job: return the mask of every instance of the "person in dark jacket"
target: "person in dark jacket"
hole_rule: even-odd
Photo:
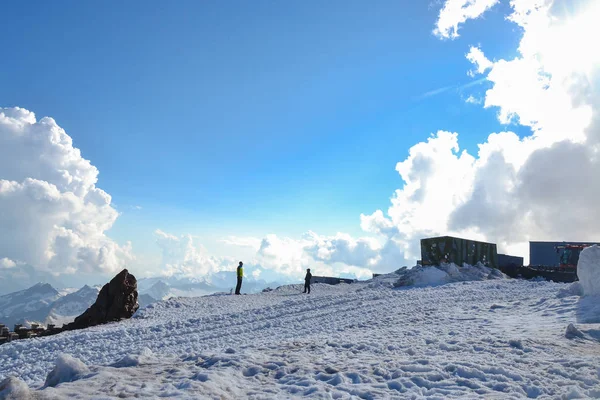
[[[236,295],[240,295],[241,294],[240,292],[242,283],[243,275],[243,264],[240,260],[238,267],[237,268],[237,283],[235,293]]]
[[[302,293],[306,293],[310,294],[310,286],[312,275],[309,268],[307,271],[305,278],[304,292]]]

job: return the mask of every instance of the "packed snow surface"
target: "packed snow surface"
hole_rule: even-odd
[[[0,386],[0,393],[10,393],[19,399],[29,395],[37,399],[129,398],[286,399],[302,397],[324,399],[484,398],[489,399],[528,398],[572,399],[600,397],[600,325],[581,321],[593,319],[597,310],[589,304],[583,308],[578,286],[548,282],[505,279],[497,273],[485,280],[439,283],[453,274],[459,281],[461,268],[442,274],[429,270],[416,280],[437,286],[405,287],[407,272],[381,276],[368,282],[332,286],[315,284],[310,295],[302,294],[303,285],[292,285],[253,295],[216,295],[197,298],[175,298],[149,305],[129,320],[43,338],[16,341],[0,346],[0,381],[13,375]],[[54,386],[43,386],[52,370],[60,382]]]

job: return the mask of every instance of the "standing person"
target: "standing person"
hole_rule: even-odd
[[[310,294],[310,286],[312,275],[309,268],[307,271],[305,278],[304,292],[302,293],[306,293]]]
[[[240,260],[238,267],[237,268],[237,282],[235,294],[238,295],[242,294],[240,292],[242,283],[243,275],[243,264]]]

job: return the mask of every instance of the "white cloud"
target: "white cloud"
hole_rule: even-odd
[[[251,237],[245,237],[229,236],[220,240],[220,242],[228,245],[251,248],[257,251],[261,245],[261,240],[257,238]]]
[[[464,101],[471,104],[480,104],[483,102],[472,95],[468,95],[470,96]]]
[[[43,118],[38,121],[33,113],[21,108],[0,108],[0,238],[0,258],[6,258],[18,263],[30,265],[39,270],[59,274],[79,272],[98,273],[112,273],[126,266],[133,258],[130,244],[120,246],[104,234],[111,227],[119,214],[111,205],[111,196],[96,186],[98,170],[74,148],[71,138],[52,118]]]
[[[382,247],[372,239],[363,238],[355,240],[348,235],[340,233],[334,236],[320,236],[313,232],[308,232],[299,240],[273,235],[268,235],[263,238],[254,262],[261,265],[265,269],[274,271],[279,274],[299,278],[303,277],[306,269],[310,268],[313,275],[345,276],[354,276],[360,278],[370,278],[373,270],[381,269]]]
[[[263,267],[277,270],[279,273],[297,276],[304,273],[306,268],[317,269],[319,274],[326,274],[336,276],[343,274],[352,274],[358,277],[370,277],[372,271],[387,272],[394,270],[402,266],[404,261],[403,253],[393,240],[389,240],[382,246],[376,239],[364,237],[356,239],[347,234],[339,233],[333,236],[323,236],[309,231],[299,240],[287,238],[280,238],[274,235],[267,235],[263,240],[258,253],[258,259]]]
[[[312,260],[310,256],[303,250],[310,242],[304,239],[295,239],[284,237],[279,237],[273,234],[269,234],[262,238],[260,247],[257,253],[257,262],[265,268],[273,270],[280,274],[294,276],[298,276],[302,275],[305,269],[310,267]]]
[[[398,228],[393,222],[384,216],[382,210],[378,210],[371,215],[367,215],[361,214],[360,218],[361,222],[361,228],[366,232],[373,233],[390,237],[395,235],[399,233]]]
[[[468,20],[478,18],[486,11],[498,3],[500,0],[447,0],[440,11],[434,32],[434,34],[442,38],[454,38],[458,37],[458,30],[459,26]]]
[[[475,71],[469,71],[469,76],[475,76],[475,74],[482,74],[492,67],[493,63],[489,60],[487,58],[481,50],[477,47],[472,46],[469,52],[465,57],[476,67]]]
[[[0,259],[0,269],[4,269],[13,268],[17,265],[16,264],[13,260],[11,260],[5,257]]]
[[[397,164],[396,168],[405,183],[404,188],[396,191],[388,214],[400,233],[406,235],[438,231],[443,228],[450,212],[464,200],[470,187],[472,178],[471,171],[474,158],[465,151],[459,152],[458,134],[444,131],[440,131],[436,134],[431,136],[426,143],[420,143],[412,147],[406,160]]]
[[[328,264],[332,264],[337,262],[349,265],[365,267],[371,266],[375,266],[378,260],[380,250],[382,246],[374,239],[370,238],[363,238],[355,239],[347,234],[339,233],[332,237],[320,236],[313,232],[308,232],[304,237],[311,243],[303,248],[313,259],[324,262]]]
[[[162,252],[162,273],[168,276],[177,275],[191,277],[195,277],[202,276],[221,271],[234,271],[237,265],[236,260],[231,257],[217,257],[210,255],[202,245],[194,243],[194,238],[190,235],[184,235],[178,236],[166,233],[158,229],[155,232],[156,242]]]
[[[497,242],[501,251],[519,251],[528,259],[527,240],[600,240],[598,199],[600,195],[600,111],[600,90],[597,84],[600,77],[600,54],[589,45],[591,38],[600,35],[600,2],[586,1],[572,16],[552,14],[563,8],[550,1],[512,0],[513,12],[508,18],[523,29],[518,56],[513,59],[490,61],[480,48],[471,47],[467,57],[491,85],[485,96],[484,107],[497,109],[499,122],[520,124],[531,128],[532,134],[522,139],[512,132],[493,133],[480,145],[476,158],[465,152],[459,153],[457,134],[441,131],[428,140],[412,147],[408,159],[398,164],[397,169],[405,182],[404,187],[396,191],[386,217],[380,210],[369,217],[363,217],[365,231],[376,231],[379,225],[388,230],[394,225],[400,233],[395,237],[408,247],[408,255],[418,255],[418,238],[436,234],[451,234]],[[447,1],[448,7],[457,2]]]

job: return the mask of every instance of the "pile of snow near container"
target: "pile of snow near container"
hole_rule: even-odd
[[[336,285],[314,284],[310,295],[302,294],[303,284],[283,286],[268,292],[242,296],[220,295],[162,300],[140,310],[129,320],[41,338],[16,341],[0,346],[0,399],[176,398],[181,399],[291,399],[295,398],[346,399],[550,398],[555,399],[600,398],[600,333],[597,286],[600,260],[597,247],[588,249],[579,260],[583,280],[575,284],[509,279],[497,271],[484,266],[452,265],[406,268],[363,282]]]
[[[577,268],[577,274],[583,290],[583,294],[587,296],[600,296],[600,247],[596,245],[589,247],[582,250],[579,257]]]
[[[577,322],[585,324],[600,324],[600,247],[596,245],[583,249],[580,254],[577,266],[577,273],[579,281],[572,284],[565,289],[561,294],[562,296],[570,294],[580,296],[577,312]],[[600,340],[600,326],[578,327],[569,325],[566,332],[567,337],[572,337],[593,339]]]
[[[395,287],[409,286],[432,286],[461,281],[477,281],[491,279],[505,279],[507,276],[497,269],[488,267],[480,263],[474,266],[466,264],[460,267],[452,263],[436,266],[417,266],[410,269],[406,268],[402,268],[395,273],[401,277],[394,284]]]

